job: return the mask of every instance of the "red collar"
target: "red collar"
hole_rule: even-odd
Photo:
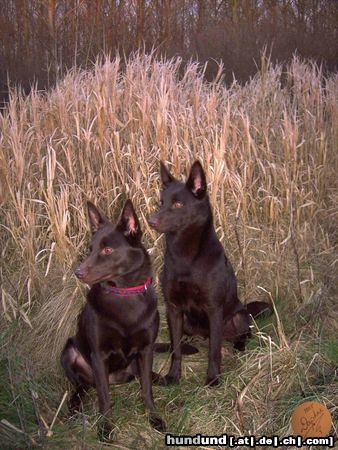
[[[147,278],[143,284],[136,286],[124,288],[120,287],[111,286],[107,286],[104,288],[105,292],[105,294],[112,294],[116,296],[120,296],[127,297],[138,294],[142,294],[146,292],[149,286],[151,285],[152,281],[150,277],[147,277]]]

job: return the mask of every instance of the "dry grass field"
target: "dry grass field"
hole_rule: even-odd
[[[69,386],[60,368],[59,357],[64,342],[74,330],[77,316],[85,301],[85,289],[72,273],[73,265],[87,253],[89,234],[84,203],[89,198],[115,219],[125,198],[131,198],[139,215],[144,233],[144,241],[152,257],[161,315],[160,341],[168,338],[158,277],[162,266],[163,238],[149,228],[146,219],[156,207],[160,191],[159,160],[164,160],[177,178],[185,177],[192,161],[199,158],[206,170],[217,232],[236,271],[241,301],[268,300],[274,304],[275,316],[257,321],[247,350],[241,354],[233,353],[229,345],[224,344],[222,385],[211,390],[203,386],[206,367],[206,343],[198,343],[201,353],[185,357],[181,385],[169,387],[154,387],[155,402],[171,433],[182,434],[289,435],[291,411],[300,402],[314,398],[325,404],[337,423],[338,386],[336,379],[338,359],[337,265],[338,81],[337,73],[326,77],[317,65],[294,58],[287,67],[273,66],[264,56],[256,76],[243,86],[235,82],[226,87],[220,74],[212,84],[203,80],[203,69],[192,61],[181,74],[179,60],[164,61],[137,53],[127,61],[120,59],[98,61],[92,71],[73,70],[49,92],[32,91],[27,98],[13,90],[8,107],[0,116],[0,249],[1,253],[0,402],[0,448],[96,449],[108,447],[96,440],[95,423],[98,416],[95,391],[87,398],[84,415],[69,418],[63,398]],[[144,410],[137,382],[111,388],[114,415],[118,429],[116,440],[110,447],[121,449],[165,449],[164,436],[150,428]],[[166,373],[168,354],[155,357],[155,369]]]

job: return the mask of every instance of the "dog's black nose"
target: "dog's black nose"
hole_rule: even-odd
[[[158,225],[158,221],[159,222],[157,217],[151,216],[148,220],[149,225],[154,228],[156,229]]]
[[[82,268],[80,267],[82,266],[79,266],[75,268],[74,272],[76,276],[80,279],[83,278],[85,274]]]

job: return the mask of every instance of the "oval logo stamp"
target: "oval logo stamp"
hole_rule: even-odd
[[[305,439],[306,438],[324,437],[328,435],[332,426],[332,419],[329,411],[324,404],[314,401],[307,401],[297,406],[293,412],[291,422],[292,428],[294,433],[301,436]]]

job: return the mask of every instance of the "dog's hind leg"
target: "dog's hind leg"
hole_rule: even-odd
[[[241,311],[236,314],[229,320],[225,323],[223,331],[224,338],[229,341],[233,343],[235,349],[241,351],[245,351],[245,344],[246,340],[251,334],[250,329],[250,325],[251,321],[249,316],[246,311]]]
[[[89,388],[82,385],[81,385],[76,388],[76,389],[71,396],[68,402],[68,407],[71,413],[74,413],[82,411],[83,407],[83,403],[82,402],[85,395],[88,389]]]
[[[248,337],[250,337],[250,333],[246,333],[238,337],[235,341],[233,345],[235,350],[242,351],[246,350],[245,349],[245,344]]]
[[[93,385],[93,375],[90,367],[74,344],[73,338],[69,338],[61,355],[61,363],[68,378],[74,386],[75,390],[68,403],[69,408],[71,412],[80,411],[82,407],[82,399],[89,387]]]

